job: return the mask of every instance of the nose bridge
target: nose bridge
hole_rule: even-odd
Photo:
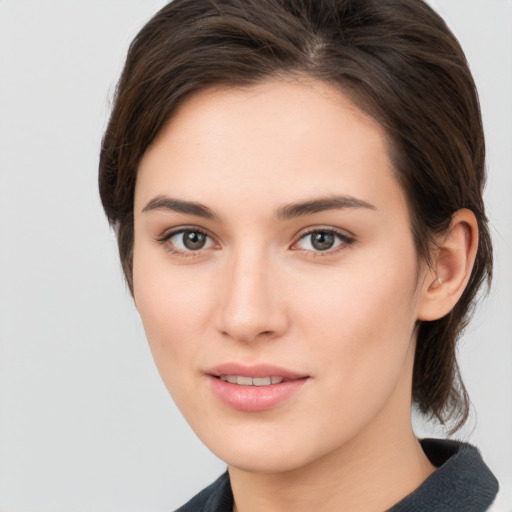
[[[275,337],[283,333],[287,323],[286,314],[277,287],[274,266],[271,258],[267,251],[247,246],[237,251],[234,251],[226,263],[224,287],[220,305],[220,330],[225,334],[240,341],[250,341],[262,336],[269,337]]]

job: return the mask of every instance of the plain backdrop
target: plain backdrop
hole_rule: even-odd
[[[130,41],[143,24],[165,2],[153,0],[0,0],[0,512],[161,512],[173,510],[223,471],[225,466],[202,446],[175,408],[154,367],[141,324],[122,278],[114,237],[104,218],[97,192],[98,151],[114,88]],[[431,3],[445,17],[465,49],[480,92],[488,146],[489,177],[486,198],[496,249],[496,274],[492,293],[471,325],[460,349],[461,368],[474,406],[468,426],[454,437],[477,444],[502,486],[497,511],[512,511],[512,34],[512,2],[508,0],[438,0]],[[418,434],[428,434],[433,428],[418,423]]]

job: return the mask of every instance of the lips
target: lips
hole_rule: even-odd
[[[229,363],[214,367],[206,373],[210,383],[210,387],[214,395],[225,405],[238,411],[251,412],[260,412],[274,408],[289,399],[301,389],[309,379],[309,376],[272,365],[263,365],[245,366],[234,363]]]

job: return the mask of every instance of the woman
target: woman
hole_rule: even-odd
[[[416,439],[411,424],[412,402],[427,415],[460,427],[467,417],[468,399],[458,373],[454,349],[479,287],[492,273],[492,251],[482,199],[484,180],[484,142],[477,95],[462,50],[442,20],[421,0],[176,0],[162,9],[141,31],[130,48],[103,143],[100,162],[100,191],[107,217],[116,230],[122,264],[161,376],[182,413],[201,440],[228,465],[228,472],[179,510],[184,511],[333,511],[487,510],[497,492],[497,482],[474,448],[464,443]]]

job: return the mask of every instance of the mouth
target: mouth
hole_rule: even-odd
[[[215,367],[206,373],[210,383],[210,388],[215,396],[225,405],[236,410],[246,412],[262,412],[276,407],[282,403],[287,402],[303,388],[306,382],[310,380],[310,376],[271,365],[244,366],[234,363],[230,363]]]

